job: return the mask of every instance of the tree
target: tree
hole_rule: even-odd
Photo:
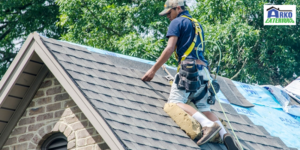
[[[299,53],[299,29],[299,18],[296,26],[263,26],[263,5],[267,3],[278,4],[291,4],[299,6],[299,2],[292,0],[271,1],[257,0],[204,0],[198,2],[196,8],[191,14],[203,25],[205,33],[205,39],[208,41],[213,41],[219,44],[222,52],[221,69],[221,75],[235,80],[249,83],[268,84],[280,84],[284,85],[291,81],[293,73],[300,74]],[[166,44],[166,40],[165,36],[169,22],[165,17],[158,16],[158,12],[162,11],[165,0],[78,0],[57,0],[57,3],[60,7],[60,21],[57,25],[68,28],[68,32],[61,37],[65,40],[121,53],[146,59],[157,60],[151,55],[159,56]],[[218,61],[219,52],[216,45],[208,42],[206,45],[206,57],[209,61],[212,68],[215,68]],[[173,58],[166,63],[176,66],[176,60]],[[299,8],[296,15],[299,17]]]
[[[197,11],[193,12],[195,16],[199,16],[208,32],[206,32],[207,38],[216,41],[220,41],[220,43],[223,55],[221,73],[225,76],[243,82],[263,84],[278,84],[285,85],[292,81],[294,72],[295,73],[300,76],[300,72],[299,53],[299,18],[297,18],[297,26],[263,26],[263,5],[269,3],[275,5],[299,5],[299,2],[292,0],[270,1],[256,0],[258,1],[248,0],[237,0],[233,1],[229,0],[206,0],[199,3]],[[215,47],[208,47],[209,60],[218,61],[213,58],[217,55]],[[299,9],[297,9],[297,16],[300,16]]]
[[[68,33],[62,36],[61,39],[108,50],[155,61],[162,51],[166,43],[165,34],[167,30],[168,23],[167,18],[158,16],[158,13],[162,10],[165,0],[87,0],[57,0],[59,7],[60,5],[61,19],[59,25],[68,28]],[[175,59],[173,59],[168,62],[170,64],[175,63]]]
[[[56,6],[55,0],[4,0],[0,2],[1,12],[0,19],[0,80],[2,76],[6,71],[16,54],[19,49],[20,45],[24,42],[25,38],[31,33],[35,31],[52,38],[58,39],[63,32],[64,34],[64,29],[55,25],[55,22],[59,21],[58,14],[59,16],[59,8],[57,4]]]

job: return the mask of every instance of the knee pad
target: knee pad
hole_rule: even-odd
[[[193,117],[188,114],[175,103],[166,103],[164,107],[164,111],[169,115],[180,128],[182,130],[193,140],[198,140],[202,137],[201,130],[202,128],[199,122],[194,119]],[[208,142],[219,143],[223,143],[219,134],[217,134]],[[189,100],[187,104],[193,107],[197,110],[196,106],[191,102]],[[225,128],[226,130],[226,122],[223,120],[219,118],[219,119]]]
[[[202,135],[201,134],[201,126],[193,117],[188,114],[178,106],[174,103],[166,103],[164,107],[164,110],[174,121],[191,139],[200,139]]]

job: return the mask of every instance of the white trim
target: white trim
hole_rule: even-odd
[[[123,147],[118,139],[105,121],[98,113],[88,101],[82,93],[77,87],[73,81],[53,56],[45,46],[41,40],[39,35],[35,32],[34,35],[35,42],[39,45],[35,47],[36,54],[41,58],[48,68],[60,83],[81,110],[92,124],[110,148],[110,149],[115,150],[124,150],[124,147]]]

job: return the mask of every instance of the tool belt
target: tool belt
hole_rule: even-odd
[[[213,105],[215,104],[215,95],[212,87],[213,85],[216,92],[217,94],[220,88],[220,87],[217,81],[218,80],[212,80],[212,82],[209,87],[208,81],[204,81],[202,75],[199,75],[197,65],[195,59],[184,59],[186,60],[182,61],[180,69],[177,76],[176,75],[175,84],[177,84],[177,88],[180,90],[184,90],[187,92],[191,92],[190,95],[196,92],[200,89],[201,85],[204,85],[205,87],[200,93],[191,99],[192,102],[196,103],[202,99],[203,99],[206,94],[210,93],[210,96],[208,96],[207,101],[208,104]]]
[[[201,86],[201,81],[203,80],[203,76],[199,76],[198,71],[198,69],[196,65],[195,59],[185,59],[185,60],[181,62],[181,66],[177,76],[176,75],[175,83],[177,84],[177,88],[181,90],[186,90],[186,92],[196,92]]]

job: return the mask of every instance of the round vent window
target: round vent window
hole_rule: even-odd
[[[68,142],[66,136],[64,134],[60,133],[56,133],[52,135],[45,140],[41,147],[41,150],[67,150],[67,146]]]

